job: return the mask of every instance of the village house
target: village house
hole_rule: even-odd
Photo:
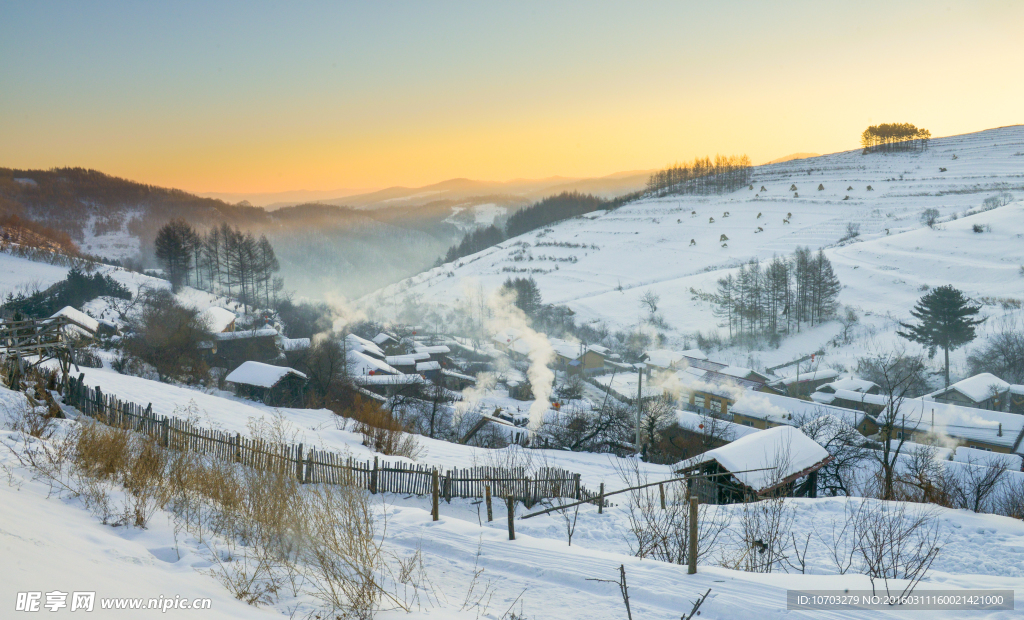
[[[285,357],[278,345],[279,332],[272,328],[262,328],[260,329],[215,333],[213,340],[200,343],[200,349],[204,352],[204,356],[209,366],[233,370],[249,360],[269,364],[285,361]]]
[[[768,497],[806,497],[813,498],[817,496],[817,471],[831,460],[829,452],[794,427],[782,426],[748,435],[680,463],[676,470],[677,475],[703,475],[699,478],[690,478],[687,483],[691,493],[699,498],[702,503],[723,504],[746,502]]]
[[[902,400],[894,420],[894,439],[902,439],[919,443],[945,445],[954,444],[986,451],[1021,454],[1024,435],[1024,415],[966,407],[921,398]],[[887,410],[877,417],[880,426],[888,414]]]
[[[776,389],[767,384],[767,377],[747,368],[732,366],[725,366],[717,370],[705,370],[692,366],[676,373],[679,385],[680,397],[687,405],[687,409],[699,413],[710,413],[717,416],[727,416],[730,412],[730,407],[747,392],[762,392],[777,393]],[[676,388],[667,385],[666,391]]]
[[[1011,384],[990,373],[982,373],[960,381],[951,385],[947,388],[934,392],[926,397],[939,402],[974,408],[996,411],[1005,411]]]
[[[780,389],[789,396],[799,398],[807,398],[820,387],[834,381],[840,375],[836,370],[826,368],[808,372],[798,373],[794,375],[782,377],[775,381],[771,385]]]
[[[354,375],[350,378],[358,387],[367,392],[389,399],[401,396],[413,398],[421,395],[422,387],[426,384],[426,380],[419,374],[378,374],[375,369],[364,374]]]
[[[577,374],[590,375],[604,371],[609,352],[607,348],[596,345],[587,345],[580,343],[573,343],[552,337],[549,341],[555,353],[554,369],[571,374]]]
[[[877,393],[865,392],[833,388],[829,391],[820,390],[811,394],[811,398],[814,402],[826,405],[832,405],[843,408],[860,410],[873,416],[884,410],[888,403],[887,397]]]
[[[306,375],[291,368],[266,364],[254,361],[246,361],[227,375],[225,379],[228,383],[233,384],[237,395],[272,406],[301,407],[303,403],[303,389],[307,380]]]
[[[798,426],[805,422],[823,415],[833,416],[866,436],[874,435],[878,429],[875,418],[859,410],[814,402],[782,395],[763,392],[759,393],[751,393],[731,406],[732,421],[738,424],[759,429],[765,429],[783,425]]]
[[[383,350],[386,355],[397,355],[403,353],[404,351],[400,338],[392,334],[385,332],[380,332],[372,340],[373,343]]]

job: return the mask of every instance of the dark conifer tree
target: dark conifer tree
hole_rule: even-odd
[[[937,348],[942,348],[945,355],[944,373],[946,387],[950,385],[949,372],[949,352],[969,343],[975,338],[975,327],[985,320],[975,318],[982,308],[975,304],[961,291],[950,285],[946,285],[932,290],[921,298],[909,313],[918,320],[918,324],[900,323],[904,331],[896,331],[902,337],[927,346],[933,351]]]

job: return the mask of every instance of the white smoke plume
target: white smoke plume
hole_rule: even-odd
[[[514,303],[516,293],[507,291],[503,293],[500,289],[489,296],[488,305],[491,312],[487,323],[489,333],[497,333],[503,330],[514,329],[518,333],[513,344],[526,345],[529,364],[526,374],[532,388],[534,398],[529,411],[529,426],[533,431],[541,427],[546,413],[550,408],[550,398],[555,377],[554,372],[548,367],[556,357],[547,336],[532,329],[526,316]]]
[[[345,297],[331,292],[327,292],[324,297],[327,304],[331,311],[332,330],[335,334],[339,334],[343,332],[346,326],[366,320],[366,314],[360,309],[356,307]]]
[[[476,383],[465,388],[461,393],[462,399],[456,403],[454,410],[455,424],[458,425],[464,414],[476,408],[481,400],[493,389],[496,383],[496,378],[493,373],[485,372],[478,374]]]

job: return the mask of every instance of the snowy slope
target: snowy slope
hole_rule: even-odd
[[[613,330],[635,326],[644,315],[638,298],[650,289],[661,296],[660,312],[670,326],[669,338],[717,327],[710,307],[691,300],[690,287],[713,292],[716,280],[744,261],[791,254],[797,246],[826,249],[845,287],[839,300],[866,313],[904,316],[924,285],[955,284],[975,296],[1021,297],[1024,281],[1017,271],[1024,262],[1024,215],[1019,199],[1024,198],[1024,125],[934,140],[925,152],[862,155],[859,150],[754,168],[753,187],[720,196],[685,196],[647,199],[610,212],[596,212],[517,237],[485,251],[430,270],[362,299],[368,309],[401,308],[400,299],[414,296],[429,303],[455,305],[471,285],[493,290],[509,276],[534,276],[547,303],[565,304],[577,312],[579,321],[602,321]],[[964,219],[965,212],[979,208],[985,198],[1009,191],[1019,202]],[[836,334],[836,327],[825,327],[801,342],[801,350],[813,351]],[[941,230],[926,229],[919,217],[926,207],[939,210]],[[859,226],[860,237],[837,247],[850,223]],[[991,227],[991,232],[971,233],[974,223]],[[783,351],[777,359],[786,360],[793,351]],[[961,219],[945,223],[954,213]]]

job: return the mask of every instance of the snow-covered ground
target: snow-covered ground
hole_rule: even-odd
[[[577,313],[577,322],[602,322],[613,331],[634,329],[645,317],[639,298],[649,290],[661,296],[659,312],[670,327],[665,333],[676,348],[692,347],[692,333],[718,329],[710,306],[692,299],[690,288],[714,292],[717,280],[745,261],[791,254],[799,245],[825,249],[844,287],[839,301],[858,310],[865,317],[855,333],[890,338],[894,318],[909,318],[908,310],[927,287],[952,284],[978,299],[987,298],[986,315],[1002,315],[1001,298],[1024,299],[1024,204],[1024,125],[932,140],[925,152],[861,154],[860,150],[757,167],[753,171],[752,187],[719,196],[679,196],[649,199],[608,212],[596,212],[517,237],[492,248],[417,275],[362,299],[367,309],[400,308],[403,297],[451,307],[476,288],[495,289],[509,276],[534,276],[547,303],[565,304]],[[721,352],[725,362],[771,366],[823,348],[840,330],[834,322],[805,331],[776,350]],[[1013,193],[1015,203],[965,217],[965,213],[979,210],[985,198]],[[939,225],[930,230],[922,223],[921,213],[930,207],[939,211]],[[849,223],[859,227],[859,237],[843,242]],[[853,356],[834,350],[835,363],[849,363]],[[972,232],[976,223],[984,232]]]
[[[510,607],[530,619],[567,618],[619,619],[625,613],[617,586],[593,579],[617,580],[620,564],[628,575],[631,608],[635,618],[678,618],[709,587],[712,593],[701,609],[701,618],[914,618],[921,612],[822,612],[786,610],[787,589],[871,589],[863,574],[838,575],[824,547],[811,540],[804,574],[785,573],[755,574],[722,568],[710,557],[695,576],[686,575],[686,567],[632,556],[627,508],[622,501],[600,513],[589,504],[581,509],[571,547],[566,541],[564,520],[556,514],[516,521],[517,540],[507,540],[505,505],[495,502],[495,521],[487,523],[481,502],[460,499],[440,505],[441,520],[430,520],[429,498],[386,495],[375,499],[378,518],[386,518],[386,549],[405,558],[419,550],[433,594],[422,598],[411,615],[393,610],[380,618],[502,618]],[[157,511],[146,529],[103,525],[87,511],[79,498],[51,494],[49,485],[33,479],[7,446],[22,450],[26,438],[5,429],[0,432],[0,461],[5,475],[0,483],[0,545],[5,559],[0,570],[0,600],[12,607],[18,591],[96,591],[98,597],[202,597],[212,599],[211,617],[238,618],[288,616],[302,600],[282,591],[274,603],[258,610],[233,599],[212,576],[208,544],[174,528],[170,514]],[[1009,518],[943,509],[935,510],[943,548],[928,578],[917,591],[941,588],[986,588],[1014,590],[1017,597],[1024,595],[1024,523]],[[842,523],[859,498],[788,499],[793,512],[792,534],[799,540],[815,532],[827,535],[832,522]],[[226,399],[148,382],[155,401],[180,403],[184,398],[213,407],[210,419],[235,428],[246,413],[259,418],[270,410]],[[427,440],[428,459],[442,457],[463,467],[472,465],[480,451],[452,445],[444,454],[434,453],[434,444]],[[929,612],[929,618],[1015,618],[1019,611],[980,612]],[[282,412],[307,432],[323,429],[322,412],[307,412],[305,418],[290,409]],[[713,508],[733,520],[723,539],[723,554],[739,535],[738,506]],[[334,430],[325,439],[360,450],[352,433]],[[143,617],[141,612],[96,611],[94,618]],[[0,400],[7,411],[24,396],[0,389]],[[128,394],[129,385],[108,380],[105,391]],[[599,468],[596,455],[565,454]],[[667,470],[650,470],[651,479],[667,475]],[[185,617],[192,612],[170,610],[170,617]],[[102,379],[101,371],[92,371],[86,379]]]

